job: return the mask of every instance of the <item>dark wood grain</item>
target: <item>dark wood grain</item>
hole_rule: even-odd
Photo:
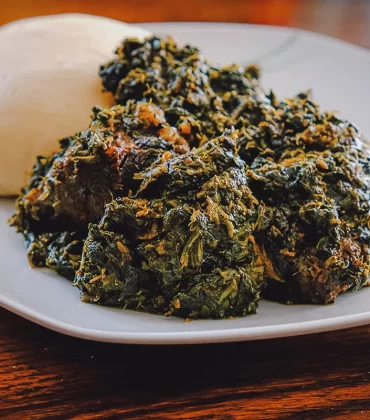
[[[0,309],[0,419],[100,419],[282,419],[370,419],[370,327],[366,327],[310,336],[233,344],[169,347],[116,345],[84,341],[54,333]],[[242,0],[213,0],[161,1],[111,0],[106,2],[95,0],[19,0],[15,2],[0,1],[0,24],[24,17],[66,12],[80,12],[106,16],[130,22],[161,21],[223,21],[259,23],[300,27],[332,35],[370,48],[370,2],[364,1]]]
[[[370,364],[369,360],[370,326],[326,334],[264,341],[214,345],[186,346],[137,346],[108,344],[85,341],[61,335],[30,323],[4,310],[0,310],[0,418],[67,418],[182,419],[246,419],[286,419],[357,418],[362,413],[364,419],[370,418]]]

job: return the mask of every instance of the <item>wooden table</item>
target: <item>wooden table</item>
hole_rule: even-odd
[[[230,344],[168,347],[119,345],[91,342],[60,335],[26,321],[6,311],[0,310],[0,417],[9,419],[52,418],[94,419],[98,418],[147,419],[317,419],[329,418],[352,419],[370,419],[370,372],[369,351],[370,345],[370,326],[339,332],[274,340]]]
[[[216,345],[167,347],[116,345],[84,341],[54,333],[0,309],[0,418],[16,419],[71,418],[95,419],[100,418],[145,419],[315,419],[370,419],[370,326],[319,335],[263,341]],[[284,1],[202,0],[173,1],[131,0],[90,1],[19,0],[15,2],[1,2],[0,24],[24,17],[50,13],[75,12],[98,14],[132,22],[157,21],[224,21],[260,23],[301,27],[335,36],[370,48],[370,3],[366,1],[320,1],[288,0]]]

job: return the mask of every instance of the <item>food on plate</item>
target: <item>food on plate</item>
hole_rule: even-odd
[[[91,113],[91,108],[96,105],[108,107],[114,105],[110,95],[102,92],[101,84],[97,71],[99,64],[109,59],[114,49],[123,38],[135,36],[141,39],[148,35],[146,31],[114,20],[86,15],[58,15],[26,19],[0,27],[0,47],[1,51],[0,70],[0,130],[1,134],[0,151],[0,195],[17,195],[28,180],[36,155],[48,155],[57,150],[55,139],[64,137],[88,127]]]
[[[253,226],[257,218],[258,204],[248,187],[246,165],[237,155],[236,143],[231,137],[222,136],[184,154],[154,165],[139,175],[143,180],[135,197],[123,197],[113,201],[106,206],[104,215],[99,224],[90,225],[88,237],[84,245],[82,260],[75,282],[82,289],[84,301],[142,309],[151,312],[180,315],[184,317],[221,318],[226,316],[245,315],[255,311],[264,283],[264,260],[266,256],[253,237]]]
[[[124,105],[128,100],[149,101],[161,107],[164,111],[169,122],[181,132],[192,146],[197,146],[207,140],[221,134],[227,129],[259,124],[264,110],[270,106],[270,99],[261,88],[258,81],[259,69],[253,65],[243,68],[237,65],[218,67],[211,65],[204,57],[197,48],[190,46],[179,46],[172,38],[151,37],[144,44],[133,39],[123,43],[117,50],[115,58],[99,68],[104,88],[113,94],[116,103]]]
[[[179,134],[177,130],[168,124],[161,109],[150,103],[132,103],[125,107],[117,106],[111,109],[93,108],[94,115],[90,128],[73,136],[63,139],[60,143],[60,152],[47,158],[39,157],[29,184],[23,191],[23,195],[17,200],[17,214],[14,218],[14,223],[21,228],[29,245],[27,253],[33,266],[50,266],[73,277],[75,266],[74,262],[79,260],[72,251],[80,248],[75,241],[86,236],[89,223],[98,223],[104,213],[104,206],[115,198],[132,194],[140,184],[135,178],[135,174],[145,169],[154,161],[162,158],[163,154],[182,154],[189,150],[189,145]],[[74,232],[73,236],[65,235],[65,231]],[[67,243],[70,239],[74,244],[72,248]],[[54,250],[56,246],[61,247],[60,251]],[[69,248],[67,253],[61,250]]]
[[[264,91],[259,82],[259,70],[255,65],[244,68],[235,65],[223,67],[210,64],[195,47],[179,45],[170,38],[149,37],[145,40],[125,39],[119,47],[115,58],[99,68],[104,88],[113,94],[117,105],[109,109],[95,107],[89,129],[61,140],[59,153],[38,160],[30,181],[17,201],[17,212],[10,221],[25,237],[29,261],[36,266],[47,266],[74,280],[74,284],[82,290],[82,301],[189,318],[223,318],[254,313],[261,297],[288,303],[331,303],[339,293],[369,285],[370,241],[370,153],[358,129],[351,123],[341,120],[333,113],[321,111],[306,92],[286,100],[278,100],[273,93]]]

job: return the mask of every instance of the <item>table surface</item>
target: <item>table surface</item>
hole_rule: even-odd
[[[136,419],[316,419],[370,419],[370,326],[323,334],[300,337],[241,343],[174,347],[117,345],[84,341],[58,334],[31,323],[0,308],[0,418],[18,419],[67,418],[80,419],[113,418]],[[15,7],[12,1],[1,4],[0,25],[16,19],[32,16],[68,12],[92,13],[131,22],[166,21],[223,21],[257,23],[299,27],[331,35],[370,48],[370,2],[353,0],[326,1],[280,0],[212,0],[162,1],[142,0],[139,6],[136,0],[112,0],[105,2],[94,0],[42,0],[18,0]]]

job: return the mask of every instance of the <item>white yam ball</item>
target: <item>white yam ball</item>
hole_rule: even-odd
[[[114,50],[125,37],[137,37],[142,39],[149,35],[147,31],[115,20],[87,15],[66,14],[20,20],[0,28],[0,196],[18,194],[21,187],[25,185],[37,155],[48,155],[59,148],[57,139],[71,135],[88,127],[93,105],[108,107],[113,105],[111,94],[103,93],[99,75],[99,66],[113,57]]]

